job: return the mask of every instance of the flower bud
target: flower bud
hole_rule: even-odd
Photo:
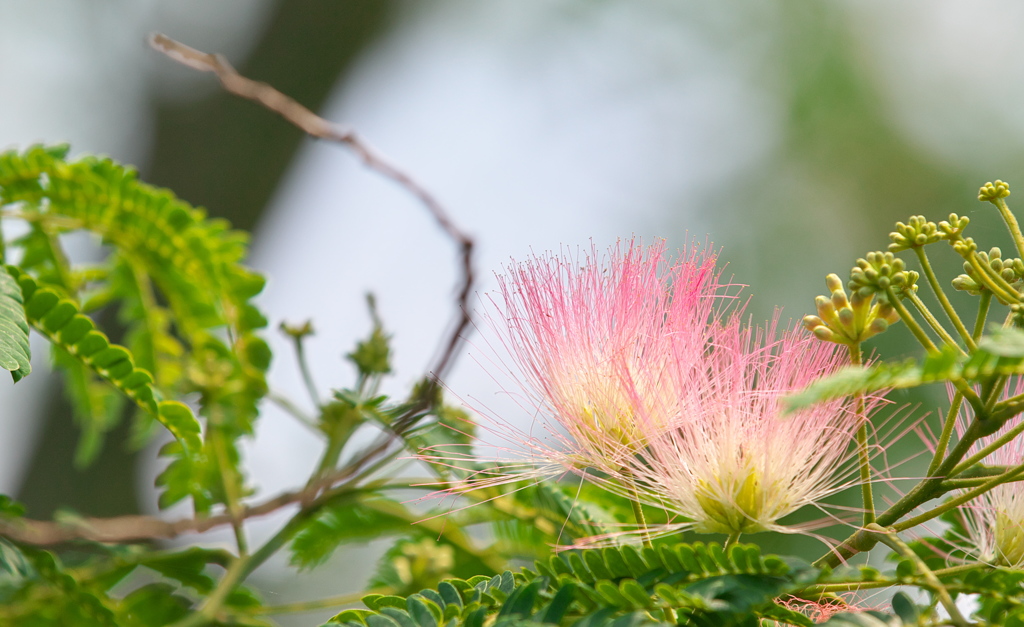
[[[988,182],[979,189],[978,201],[994,202],[998,199],[1006,198],[1010,195],[1009,184],[997,179],[995,182]]]
[[[850,345],[857,344],[888,329],[891,324],[899,320],[899,316],[889,303],[880,299],[876,303],[874,293],[882,293],[880,286],[898,282],[902,290],[916,288],[917,273],[899,272],[894,278],[879,276],[875,283],[868,282],[869,271],[875,275],[880,275],[867,259],[861,259],[851,273],[852,297],[848,298],[838,276],[832,273],[826,277],[826,286],[830,289],[831,297],[817,296],[815,302],[818,315],[808,315],[803,318],[803,326],[814,334],[819,340]],[[893,262],[891,253],[886,253],[888,259],[884,256],[870,258],[885,268],[886,274],[899,265]]]

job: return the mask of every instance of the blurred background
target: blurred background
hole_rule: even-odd
[[[490,291],[503,264],[546,250],[604,248],[622,237],[665,237],[674,249],[709,237],[752,300],[748,310],[756,322],[771,317],[776,306],[795,321],[811,311],[828,272],[846,277],[857,256],[886,247],[893,223],[920,212],[937,221],[952,211],[972,217],[972,234],[982,246],[1011,246],[992,207],[975,201],[978,185],[996,178],[1017,182],[1024,163],[1024,5],[1006,0],[805,3],[794,0],[707,3],[648,0],[637,2],[473,0],[101,0],[0,0],[0,149],[70,141],[73,154],[103,153],[138,166],[144,178],[254,233],[251,264],[270,278],[260,302],[269,316],[275,354],[271,387],[304,399],[288,344],[273,330],[279,322],[312,319],[317,332],[307,349],[321,388],[349,385],[355,374],[341,356],[371,327],[362,296],[372,290],[394,342],[396,373],[391,391],[402,391],[427,368],[449,319],[456,276],[456,253],[421,207],[405,191],[367,171],[344,148],[304,139],[301,133],[254,104],[224,95],[212,78],[178,66],[145,46],[145,36],[156,29],[202,50],[223,52],[245,74],[273,85],[329,119],[350,125],[438,196],[461,227],[476,237],[480,294]],[[82,472],[70,465],[77,434],[55,381],[47,378],[45,347],[35,344],[35,374],[18,386],[0,381],[0,492],[18,495],[34,517],[50,517],[59,506],[96,516],[155,511],[153,449],[129,453],[122,432],[112,433],[100,462]],[[246,453],[253,483],[262,496],[295,487],[307,477],[319,443],[288,418],[269,406]],[[297,576],[278,561],[260,570],[255,581],[270,604],[357,590],[382,547],[370,547],[338,556],[314,574]],[[446,383],[456,397],[501,405],[493,379],[475,361],[473,340]],[[920,416],[940,404],[940,396],[897,396]],[[913,348],[903,327],[886,335],[888,357]],[[938,249],[932,260],[949,279],[960,270],[951,253]],[[313,624],[317,614],[281,619],[284,624]],[[912,464],[900,468],[905,477],[922,471]]]

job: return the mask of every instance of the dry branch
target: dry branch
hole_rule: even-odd
[[[366,166],[397,183],[422,202],[441,228],[458,246],[461,258],[461,275],[456,303],[456,319],[440,356],[429,371],[435,379],[442,377],[450,365],[463,333],[467,330],[471,322],[468,303],[475,277],[472,261],[474,240],[456,226],[440,202],[411,176],[385,159],[352,130],[328,121],[266,83],[255,81],[239,74],[223,55],[206,53],[187,46],[160,33],[154,33],[150,38],[151,46],[179,63],[199,71],[214,73],[228,92],[259,103],[311,136],[343,144],[351,148]]]

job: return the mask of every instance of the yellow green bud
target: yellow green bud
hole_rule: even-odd
[[[896,230],[889,235],[892,242],[889,246],[889,252],[897,252],[937,242],[943,238],[943,234],[934,222],[927,221],[924,216],[917,215],[909,218],[908,223],[896,222]]]
[[[902,268],[902,264],[896,264],[891,254],[887,253],[888,257],[872,258],[884,262],[886,276],[880,276],[876,285],[865,284],[848,298],[841,281],[837,275],[831,274],[826,277],[826,284],[831,292],[830,296],[818,296],[814,299],[818,315],[807,315],[802,319],[803,326],[813,333],[819,340],[850,345],[856,344],[884,331],[900,318],[889,302],[873,300],[879,284],[899,283],[901,289],[916,289],[916,273],[899,272],[893,279],[887,275],[894,267]],[[866,260],[865,267],[859,266],[854,270],[865,277],[870,273],[879,274]]]
[[[988,182],[979,189],[978,201],[984,201],[993,202],[998,199],[1006,198],[1010,195],[1009,184],[997,179],[995,182]]]
[[[951,242],[958,240],[962,237],[962,233],[970,221],[968,217],[961,217],[954,213],[950,213],[948,221],[941,221],[937,225],[943,239],[947,239]]]

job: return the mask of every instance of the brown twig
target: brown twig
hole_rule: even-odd
[[[39,546],[55,545],[76,540],[85,540],[108,543],[116,543],[160,539],[170,539],[189,533],[202,533],[214,528],[231,524],[235,519],[229,512],[205,517],[188,518],[170,521],[150,516],[134,515],[105,518],[82,518],[59,522],[54,522],[21,518],[0,521],[0,536],[19,542]],[[302,503],[304,507],[313,507],[319,502],[339,495],[337,490],[321,494],[319,498],[311,498],[326,487],[343,480],[352,474],[351,469],[343,469],[304,489],[286,492],[258,504],[242,508],[238,516],[243,519],[261,517],[293,504]]]
[[[463,334],[471,324],[468,303],[475,277],[472,260],[474,241],[453,222],[448,213],[436,198],[408,174],[385,159],[352,130],[333,123],[317,115],[296,101],[267,84],[244,77],[221,55],[202,52],[159,33],[153,33],[149,40],[151,46],[179,63],[199,71],[214,73],[228,92],[261,104],[311,136],[343,144],[351,148],[366,166],[402,186],[425,206],[441,228],[458,246],[461,258],[461,275],[456,302],[457,311],[454,324],[448,338],[442,345],[442,352],[429,371],[434,386],[450,366]]]
[[[135,515],[105,518],[80,518],[54,522],[24,518],[0,519],[0,536],[18,542],[39,546],[53,545],[78,540],[112,543],[174,538],[189,533],[203,533],[214,528],[232,524],[236,518],[226,512],[221,514],[168,521],[151,516]],[[242,508],[237,518],[248,519],[268,515],[290,505],[299,504],[301,509],[308,510],[318,507],[327,501],[348,493],[364,490],[381,490],[390,486],[380,481],[356,486],[364,477],[359,471],[364,467],[363,458],[381,454],[380,450],[374,448],[369,450],[358,459],[301,489],[282,493],[263,502]]]

